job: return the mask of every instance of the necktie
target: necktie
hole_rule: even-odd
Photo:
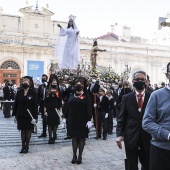
[[[92,92],[94,85],[95,84],[91,84],[90,88],[90,92]]]
[[[138,111],[141,112],[142,107],[143,103],[142,96],[143,98],[143,95],[139,93],[137,96],[138,98],[138,109],[139,107]]]

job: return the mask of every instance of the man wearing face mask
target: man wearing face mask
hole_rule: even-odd
[[[100,86],[96,81],[97,77],[93,76],[92,79],[91,83],[90,83],[88,88],[88,92],[91,98],[92,107],[92,111],[93,119],[95,127],[96,127],[95,111],[97,104],[96,102],[97,96]]]
[[[145,131],[142,127],[142,122],[144,111],[150,96],[150,93],[145,90],[146,77],[146,73],[142,71],[138,71],[133,74],[133,81],[134,91],[130,93],[125,95],[122,97],[122,101],[120,113],[118,117],[116,132],[117,136],[117,140],[116,141],[119,148],[122,149],[122,142],[124,139],[126,154],[125,169],[128,170],[138,170],[138,160],[140,161],[142,170],[149,170],[150,147],[150,145],[151,135]]]
[[[44,116],[44,102],[46,90],[48,83],[47,84],[48,76],[45,74],[43,74],[42,77],[42,84],[39,86],[38,91],[38,96],[39,112],[41,113],[42,121],[43,128],[43,132],[39,137],[39,138],[44,137],[46,137],[47,136],[46,131],[47,126],[45,114]]]
[[[15,91],[11,88],[11,84],[8,80],[5,84],[5,87],[3,89],[4,96],[4,100],[6,100],[6,102],[4,102],[4,108],[3,106],[4,109],[3,110],[4,118],[9,118],[12,116],[10,114],[11,108],[13,104],[12,102],[8,102],[14,100],[15,95],[14,92]]]

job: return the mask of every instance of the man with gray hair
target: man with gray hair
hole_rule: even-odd
[[[143,120],[143,124],[142,125],[144,129],[152,135],[150,157],[150,170],[170,170],[170,61],[167,66],[167,71],[166,76],[168,80],[169,78],[169,84],[165,87],[155,91],[152,93],[146,108]]]
[[[116,131],[117,137],[117,141],[116,139],[117,144],[120,149],[122,148],[122,142],[124,139],[126,154],[127,159],[125,162],[125,166],[126,170],[138,170],[138,158],[142,166],[142,170],[149,170],[149,156],[151,135],[145,131],[142,127],[142,122],[143,116],[148,100],[150,96],[150,93],[145,90],[146,82],[146,73],[142,71],[138,71],[133,74],[133,83],[134,89],[131,93],[127,94],[122,97],[122,101],[120,113],[118,118]]]

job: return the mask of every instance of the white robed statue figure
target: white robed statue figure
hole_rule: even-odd
[[[58,63],[59,69],[69,69],[74,70],[72,69],[77,69],[78,63],[80,60],[80,53],[78,35],[79,35],[79,31],[76,25],[74,20],[75,18],[75,16],[71,15],[69,16],[69,20],[67,28],[65,29],[60,25],[58,23],[58,27],[60,27],[59,37],[58,41],[56,45],[55,51],[55,55],[58,59]]]

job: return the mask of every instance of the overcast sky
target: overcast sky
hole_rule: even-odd
[[[111,31],[111,27],[116,21],[119,25],[123,25],[131,27],[132,35],[141,36],[145,38],[149,37],[153,35],[153,33],[157,31],[158,23],[158,16],[164,17],[169,11],[170,14],[170,0],[38,0],[39,8],[44,7],[48,4],[51,11],[55,13],[52,19],[59,20],[68,21],[68,15],[72,14],[77,16],[76,23],[80,31],[80,35],[84,37],[97,37],[105,34]],[[0,6],[2,6],[4,13],[19,15],[18,10],[26,5],[26,0],[0,0]],[[29,5],[31,5],[35,8],[36,4],[36,0],[28,0]]]

